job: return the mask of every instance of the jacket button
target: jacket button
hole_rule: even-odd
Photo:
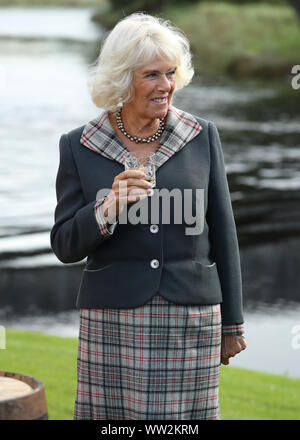
[[[150,226],[150,232],[152,233],[156,233],[160,230],[159,229],[158,225],[154,224]]]
[[[159,267],[159,261],[157,259],[153,259],[152,261],[151,259],[150,266],[154,269],[155,269]]]

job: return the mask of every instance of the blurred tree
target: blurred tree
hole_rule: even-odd
[[[194,3],[199,2],[199,0],[110,0],[110,3],[113,10],[117,10],[119,9],[125,12],[125,14],[131,13],[137,11],[144,11],[150,13],[160,11],[166,8],[175,4]]]
[[[113,9],[121,9],[125,11],[126,11],[126,13],[139,10],[143,10],[148,12],[152,12],[168,6],[169,2],[169,0],[110,0],[111,5]]]
[[[300,19],[300,0],[287,0],[290,5],[294,8],[297,14],[299,19]]]
[[[125,15],[129,14],[136,11],[144,11],[150,13],[159,12],[170,6],[187,4],[194,3],[198,3],[204,0],[109,0],[112,10],[117,11],[123,11]],[[222,0],[228,3],[246,4],[253,3],[258,3],[262,0]],[[264,0],[265,2],[275,4],[284,3],[286,0]],[[299,4],[299,0],[288,0],[292,5],[292,3]],[[216,0],[205,0],[213,2]]]

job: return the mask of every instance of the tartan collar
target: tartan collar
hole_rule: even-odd
[[[161,138],[159,146],[155,153],[155,162],[157,169],[172,156],[182,148],[202,131],[202,127],[194,116],[171,105],[169,108],[167,121],[165,129]],[[80,140],[81,144],[95,152],[100,154],[109,159],[114,160],[124,165],[125,155],[128,151],[116,134],[110,123],[107,110],[101,110],[100,115],[96,118],[86,124],[83,130]]]

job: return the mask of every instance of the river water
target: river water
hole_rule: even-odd
[[[55,180],[58,163],[58,141],[61,134],[83,124],[97,116],[97,109],[91,102],[86,87],[87,67],[95,58],[103,32],[89,21],[93,10],[88,8],[0,8],[0,195],[0,256],[13,247],[18,252],[24,248],[49,246],[48,232],[52,226],[55,203]],[[270,230],[270,222],[259,223],[259,234],[267,223],[269,237],[259,235],[255,230],[255,222],[249,226],[241,214],[241,240],[245,247],[245,278],[247,278],[247,267],[253,265],[259,251],[263,255],[281,254],[280,264],[291,255],[296,263],[299,246],[299,218],[296,213],[283,216],[287,206],[293,206],[299,201],[300,177],[300,91],[293,90],[288,79],[271,83],[260,80],[239,81],[220,77],[207,79],[197,76],[192,84],[175,95],[173,103],[183,109],[215,122],[220,132],[233,201],[241,202],[241,213],[250,200],[260,200],[259,209],[266,209],[266,205],[274,207],[274,201],[289,201],[276,214],[276,226],[284,224],[280,237]],[[272,259],[271,267],[261,270],[268,282],[274,284],[274,294],[265,299],[261,281],[246,294],[245,313],[248,349],[231,361],[232,365],[296,377],[300,377],[300,348],[295,341],[300,320],[299,276],[297,266],[287,277],[284,287],[277,288],[279,275]],[[73,310],[53,313],[14,317],[3,308],[0,312],[0,324],[11,327],[32,329],[65,336],[78,336],[78,312]],[[278,240],[288,232],[290,243]],[[248,242],[258,240],[259,245],[250,248]],[[246,224],[247,228],[244,242],[243,229]]]

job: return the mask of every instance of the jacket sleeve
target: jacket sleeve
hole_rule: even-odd
[[[222,335],[235,335],[239,336],[244,334],[245,333],[244,326],[243,324],[237,324],[235,325],[222,325]]]
[[[54,215],[54,223],[50,235],[51,247],[58,259],[64,263],[71,263],[79,261],[83,259],[107,238],[101,233],[95,215],[95,209],[96,199],[87,204],[83,193],[79,176],[73,157],[69,141],[68,133],[61,136],[59,144],[60,158],[59,166],[56,179],[56,190],[57,204]]]
[[[210,147],[210,174],[208,194],[208,201],[207,220],[209,229],[211,248],[217,267],[221,285],[223,302],[221,304],[222,325],[227,326],[233,326],[244,323],[242,300],[242,282],[238,241],[225,168],[223,153],[217,128],[213,122],[209,122],[208,126]]]
[[[97,223],[98,223],[99,229],[102,235],[106,237],[112,235],[118,223],[118,220],[110,224],[109,225],[104,217],[102,210],[102,206],[104,201],[106,197],[102,197],[101,199],[97,200],[95,205],[94,207],[94,211]]]

